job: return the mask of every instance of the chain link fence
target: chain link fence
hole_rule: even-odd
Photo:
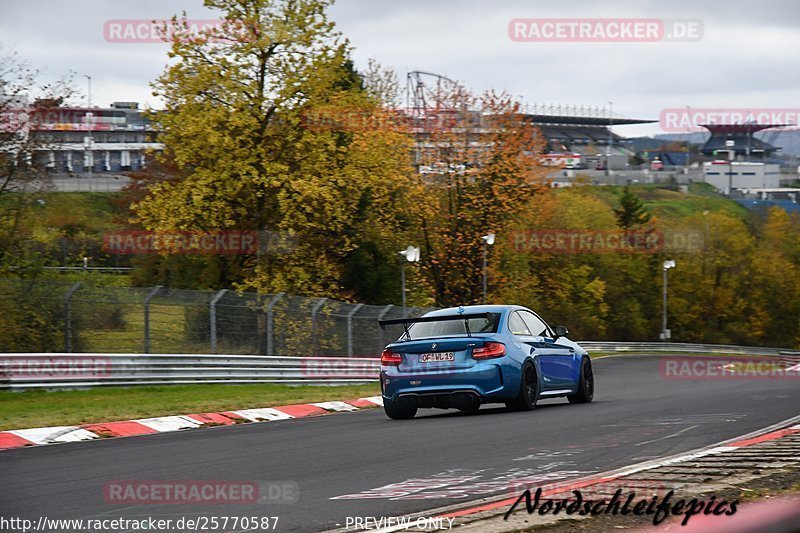
[[[135,288],[5,279],[0,281],[0,352],[130,353],[263,355],[376,357],[385,345],[399,337],[402,328],[394,325],[383,332],[378,325],[378,319],[420,315],[434,308],[404,308],[392,305],[381,306],[349,303],[323,298],[312,298],[283,294],[239,293],[227,290],[215,291],[178,290],[159,286]]]

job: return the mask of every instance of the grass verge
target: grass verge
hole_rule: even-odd
[[[209,412],[336,400],[345,400],[380,394],[379,384],[344,386],[291,386],[268,384],[240,385],[187,385],[140,387],[131,388],[119,387],[100,388],[92,390],[0,392],[0,430],[63,425],[74,425],[160,416]]]

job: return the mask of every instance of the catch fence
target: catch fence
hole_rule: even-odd
[[[0,285],[0,352],[130,353],[157,354],[212,354],[374,357],[403,330],[397,325],[381,330],[377,320],[419,315],[433,308],[355,304],[324,298],[311,298],[285,294],[238,293],[232,290],[210,291],[172,289],[160,286],[131,288],[70,283],[15,280],[1,280]]]

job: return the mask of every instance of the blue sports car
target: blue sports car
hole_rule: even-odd
[[[403,326],[404,332],[398,340],[385,348],[381,355],[381,387],[385,411],[391,419],[412,419],[419,408],[452,408],[475,413],[483,403],[505,403],[510,409],[532,410],[540,398],[566,397],[572,403],[587,403],[593,400],[594,380],[590,358],[585,350],[567,338],[568,332],[564,326],[551,327],[532,310],[520,306],[481,305],[436,310],[418,318],[386,320],[380,321],[381,328],[394,324]]]

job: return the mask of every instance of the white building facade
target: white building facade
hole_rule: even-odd
[[[721,160],[719,161],[707,162],[703,164],[703,174],[705,182],[709,183],[722,193],[729,194],[729,186],[733,189],[776,188],[780,186],[780,165],[755,162],[727,161]]]

